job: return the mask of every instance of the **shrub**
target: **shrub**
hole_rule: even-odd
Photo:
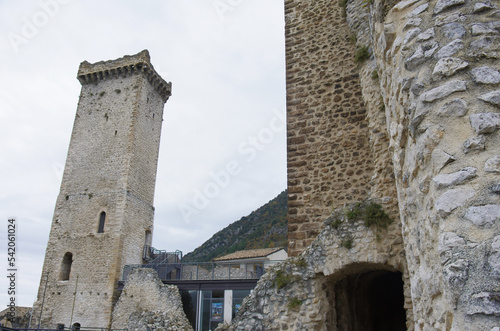
[[[338,229],[342,221],[340,217],[337,217],[332,224],[332,226],[334,229]]]
[[[361,212],[361,208],[360,210],[361,205],[360,203],[356,203],[352,208],[346,212],[346,217],[347,215],[348,220],[356,220]]]
[[[300,257],[294,261],[294,264],[299,267],[306,267],[307,265],[306,261],[304,257]]]
[[[352,238],[348,238],[348,239],[343,240],[341,244],[343,248],[344,247],[348,249],[351,249],[353,246],[353,240]]]
[[[282,270],[278,270],[276,273],[275,284],[277,289],[280,289],[284,287],[289,284],[292,280],[292,279],[289,275],[284,273]]]
[[[381,205],[375,203],[371,203],[366,207],[365,214],[365,226],[369,227],[374,225],[379,228],[387,229],[388,225],[393,222],[392,221],[388,214],[386,214]]]
[[[297,298],[293,297],[295,298],[290,299],[290,301],[288,303],[288,308],[292,310],[294,310],[301,306],[301,305],[303,302]]]
[[[355,55],[355,62],[359,64],[360,63],[364,62],[365,60],[369,59],[370,56],[369,49],[367,46],[363,46],[363,47],[357,49]]]

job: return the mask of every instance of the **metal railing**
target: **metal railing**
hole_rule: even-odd
[[[143,260],[149,264],[174,263],[179,263],[182,259],[182,251],[178,250],[174,252],[167,252],[164,250],[159,250],[151,246],[145,245],[143,251]]]
[[[137,265],[127,265],[124,267],[122,280],[126,281],[131,271],[138,268],[150,268],[156,270],[160,279],[163,281],[176,280],[180,281],[199,280],[237,280],[254,279],[258,280],[264,274],[267,267],[281,261],[266,261],[264,262],[230,263],[204,262],[194,263],[152,263]]]

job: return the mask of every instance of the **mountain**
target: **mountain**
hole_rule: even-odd
[[[287,209],[287,191],[285,190],[276,197],[250,214],[231,224],[215,234],[208,240],[192,252],[185,255],[182,261],[189,262],[207,262],[217,257],[232,253],[239,250],[274,247],[286,247],[287,243],[287,231],[288,224],[286,219]]]

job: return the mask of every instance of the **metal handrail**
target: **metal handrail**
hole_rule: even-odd
[[[186,280],[234,280],[259,279],[265,272],[266,267],[282,261],[280,260],[277,261],[272,260],[268,261],[253,262],[237,263],[205,262],[169,263],[150,263],[144,264],[126,265],[123,270],[122,280],[126,281],[131,271],[137,268],[149,268],[155,270],[162,281],[177,280],[181,281]]]

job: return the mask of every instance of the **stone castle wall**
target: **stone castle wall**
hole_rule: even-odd
[[[344,296],[353,296],[353,291],[337,288],[350,276],[357,278],[374,273],[378,274],[390,273],[398,277],[403,287],[403,301],[400,308],[406,310],[402,323],[409,330],[413,330],[413,314],[409,280],[406,271],[406,261],[401,239],[395,230],[400,228],[394,224],[386,230],[378,232],[375,228],[366,228],[362,219],[350,221],[347,216],[350,207],[337,209],[324,223],[324,228],[310,246],[297,257],[289,258],[284,262],[270,268],[262,277],[253,291],[244,301],[237,317],[230,326],[218,328],[220,330],[376,330],[372,324],[372,320],[364,316],[352,319],[369,324],[355,329],[340,320],[349,313],[349,302]],[[356,304],[361,306],[367,303],[360,299]],[[398,328],[389,327],[385,330],[400,330]],[[378,241],[377,236],[383,236]],[[346,239],[351,241],[346,245]]]
[[[229,329],[242,330],[249,326],[258,329],[282,330],[293,329],[322,330],[352,329],[352,319],[338,314],[350,315],[349,298],[354,279],[367,279],[378,270],[402,274],[406,330],[495,330],[500,312],[499,288],[500,150],[499,138],[500,118],[500,13],[498,1],[439,0],[433,1],[327,1],[285,0],[287,59],[289,231],[289,247],[292,255],[301,254],[263,277],[242,308],[242,313]],[[382,232],[350,218],[356,201],[376,201],[396,221]],[[333,216],[343,215],[338,222],[328,218],[334,206]],[[286,275],[289,283],[283,287],[277,284]]]
[[[469,329],[486,330],[498,325],[500,310],[498,279],[498,244],[499,240],[500,198],[498,189],[500,168],[499,120],[500,90],[499,60],[500,56],[500,14],[498,1],[403,1],[393,6],[376,2],[372,9],[373,47],[385,104],[400,205],[400,209],[415,315],[415,324],[418,329],[461,330]]]
[[[141,263],[143,247],[146,239],[146,231],[151,231],[153,226],[153,198],[164,101],[168,98],[170,86],[156,75],[150,64],[148,52],[142,52],[136,55],[94,64],[82,63],[78,75],[82,87],[60,192],[56,204],[34,315],[37,319],[44,303],[40,327],[55,327],[58,322],[67,326],[73,323],[80,323],[82,327],[110,327],[112,307],[117,299],[117,282],[120,278],[124,265]],[[61,275],[66,253],[71,253],[69,280]],[[106,212],[104,232],[98,233],[101,212]]]
[[[327,0],[325,1],[285,1],[286,68],[287,100],[287,135],[288,189],[289,255],[296,255],[305,249],[320,232],[322,222],[329,216],[333,209],[347,203],[363,200],[369,196],[371,189],[370,181],[374,172],[373,154],[370,147],[367,109],[362,98],[359,71],[353,57],[355,49],[350,39],[350,32],[337,1]]]

